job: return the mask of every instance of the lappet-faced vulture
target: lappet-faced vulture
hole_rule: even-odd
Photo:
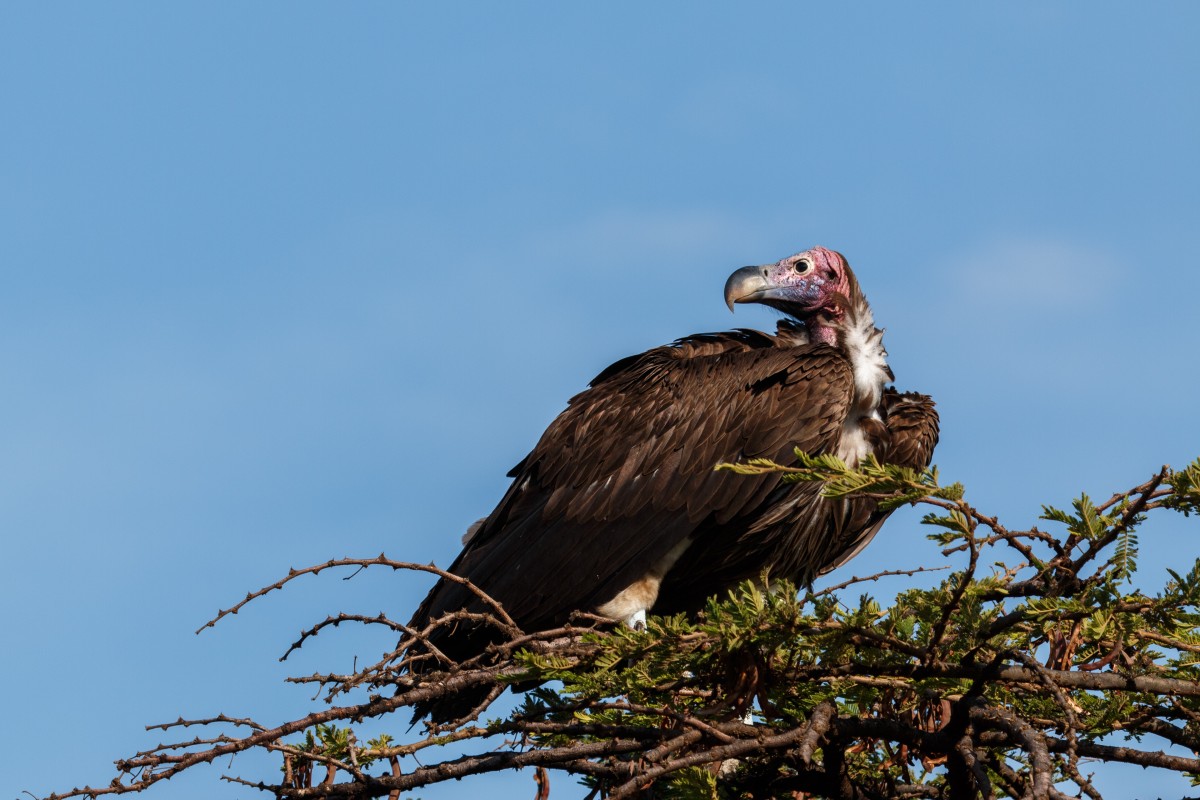
[[[871,452],[882,461],[918,468],[928,467],[938,435],[938,418],[930,397],[885,388],[893,379],[879,329],[856,278],[842,255],[819,246],[770,264],[739,269],[725,283],[726,303],[764,303],[784,313],[774,335],[747,329],[693,336],[620,360],[600,373],[550,425],[534,448],[509,474],[514,480],[493,512],[474,526],[449,571],[467,578],[500,603],[516,623],[528,632],[562,625],[575,610],[592,611],[636,625],[650,612],[696,611],[708,597],[763,573],[804,583],[852,558],[875,534],[887,515],[868,500],[834,500],[821,497],[819,483],[782,483],[778,475],[747,476],[714,470],[715,464],[762,457],[791,464],[797,447],[810,454],[835,453],[852,465]],[[441,580],[424,599],[411,624],[419,629],[445,613],[468,607],[483,610],[475,596],[460,584]],[[440,629],[431,641],[445,655],[457,660],[480,653],[496,633],[491,629],[465,623]]]

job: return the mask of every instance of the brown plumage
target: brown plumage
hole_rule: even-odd
[[[714,471],[715,464],[753,458],[792,462],[794,447],[810,453],[837,452],[852,462],[869,450],[882,460],[919,468],[927,466],[937,439],[937,416],[930,398],[883,389],[890,377],[881,340],[853,273],[840,255],[818,247],[768,266],[740,269],[726,286],[727,302],[766,302],[789,314],[773,335],[751,330],[695,335],[620,361],[600,373],[550,425],[532,451],[509,474],[514,481],[494,511],[474,529],[449,571],[467,577],[499,602],[524,630],[561,625],[574,610],[597,611],[633,622],[648,609],[664,613],[696,610],[706,598],[762,571],[804,583],[853,556],[878,529],[884,517],[869,500],[832,501],[821,498],[816,483],[783,484],[775,474],[750,477]],[[418,628],[450,611],[479,605],[464,587],[441,580],[413,616]],[[451,659],[479,654],[494,633],[465,624],[439,631],[433,643]]]

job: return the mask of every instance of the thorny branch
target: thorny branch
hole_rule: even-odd
[[[484,609],[449,613],[418,631],[379,614],[336,613],[300,632],[284,659],[322,630],[345,623],[363,624],[400,640],[372,664],[349,674],[320,673],[288,680],[326,687],[326,705],[296,720],[270,726],[246,717],[220,715],[148,726],[165,732],[199,725],[216,733],[152,747],[118,762],[114,781],[51,795],[51,799],[139,792],[203,763],[255,750],[277,753],[283,767],[275,777],[228,775],[225,779],[282,798],[396,798],[416,788],[505,769],[535,766],[536,798],[549,797],[551,771],[578,775],[596,796],[617,800],[665,783],[680,797],[714,797],[718,786],[730,797],[928,798],[1065,797],[1064,786],[1097,800],[1101,790],[1079,770],[1085,758],[1200,774],[1200,679],[1200,562],[1151,595],[1128,586],[1137,526],[1158,509],[1200,512],[1200,461],[1177,473],[1165,468],[1149,480],[1100,504],[1077,500],[1074,514],[1047,508],[1047,519],[1066,530],[1010,529],[966,503],[958,486],[940,487],[933,472],[921,474],[873,463],[852,471],[830,460],[810,459],[798,468],[738,464],[737,471],[788,470],[800,480],[824,480],[832,497],[864,493],[882,501],[926,504],[934,539],[948,557],[965,552],[968,562],[933,587],[904,590],[887,609],[865,595],[854,602],[839,598],[840,591],[892,575],[922,576],[933,569],[893,570],[851,579],[817,592],[765,591],[747,582],[694,618],[652,619],[645,631],[632,631],[585,613],[555,630],[522,632],[501,606],[467,581],[433,567],[385,558],[333,560],[288,574],[218,614],[205,628],[299,577],[345,567],[427,572],[466,585]],[[353,728],[371,719],[403,731],[406,720],[398,711],[483,688],[487,698],[460,719],[396,739],[385,735],[359,744]],[[500,640],[481,655],[456,663],[429,643],[439,628],[467,623],[492,625]],[[536,688],[508,714],[491,708],[505,686],[561,680],[560,689]],[[754,725],[743,718],[749,702],[756,702]]]

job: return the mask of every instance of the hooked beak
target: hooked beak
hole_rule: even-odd
[[[776,288],[769,280],[767,267],[761,266],[746,266],[734,272],[727,280],[724,291],[725,301],[732,313],[735,303],[743,303],[760,302],[769,297],[768,293]]]

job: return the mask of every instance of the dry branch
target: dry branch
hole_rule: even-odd
[[[347,622],[371,626],[401,640],[370,665],[349,674],[318,674],[288,679],[327,687],[326,705],[299,719],[268,726],[247,717],[219,715],[152,725],[157,731],[202,726],[215,732],[153,747],[117,762],[119,777],[107,784],[51,795],[51,799],[139,792],[203,763],[253,750],[275,752],[283,761],[280,777],[228,775],[225,779],[282,798],[396,798],[413,789],[510,768],[536,767],[537,798],[548,797],[551,770],[580,776],[596,796],[618,800],[667,783],[679,797],[711,797],[719,784],[728,796],[803,796],[841,798],[1058,798],[1067,783],[1094,800],[1101,792],[1078,768],[1083,757],[1200,775],[1200,760],[1167,749],[1200,750],[1200,683],[1195,666],[1200,648],[1200,562],[1154,595],[1134,590],[1126,583],[1136,550],[1133,531],[1157,510],[1200,511],[1200,462],[1181,472],[1164,471],[1095,507],[1082,497],[1073,513],[1046,509],[1060,533],[1012,529],[965,503],[958,487],[938,487],[931,476],[806,466],[843,495],[858,491],[882,496],[879,486],[934,510],[926,521],[940,529],[931,536],[947,554],[965,553],[968,562],[931,588],[905,590],[888,609],[866,596],[847,602],[837,592],[891,575],[921,576],[942,566],[856,577],[818,592],[763,591],[751,582],[710,604],[698,618],[652,619],[646,631],[628,631],[587,613],[552,631],[521,631],[500,605],[470,583],[431,566],[385,558],[339,559],[289,573],[217,614],[205,628],[299,577],[341,568],[426,572],[468,586],[483,610],[451,612],[418,631],[380,614],[336,613],[302,631],[284,658],[321,631]],[[357,742],[353,730],[364,720],[382,720],[402,732],[407,719],[397,712],[473,691],[485,694],[478,706],[458,720],[403,737]],[[466,621],[494,626],[503,639],[475,657],[456,663],[428,643],[437,630]],[[561,690],[538,689],[515,711],[481,723],[507,686],[561,680]],[[754,725],[742,718],[750,702],[757,702]]]

